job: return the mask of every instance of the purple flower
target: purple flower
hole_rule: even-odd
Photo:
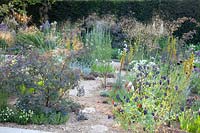
[[[134,101],[137,102],[138,101],[138,97],[134,98]]]
[[[118,100],[122,100],[121,99],[118,93],[116,96],[117,101]]]
[[[160,79],[159,84],[162,85],[162,81]]]
[[[167,80],[167,84],[169,85],[170,84],[170,80],[168,78]]]
[[[161,76],[161,79],[166,80],[167,79],[166,76]]]
[[[139,65],[138,68],[139,72],[140,71],[142,70],[142,66]]]
[[[130,102],[129,98],[127,98],[126,101],[128,104]]]
[[[195,55],[200,57],[200,50],[198,51],[197,52],[196,50]]]
[[[157,70],[155,74],[157,75],[161,72],[158,71]]]
[[[194,68],[194,70],[195,72],[200,73],[200,68],[196,68],[198,67]]]
[[[144,113],[145,116],[147,114],[147,110],[145,108]]]
[[[122,109],[118,110],[122,113],[124,113],[124,110]]]
[[[177,91],[178,90],[178,86],[175,86],[175,90]]]
[[[0,23],[0,31],[8,31],[8,26],[6,24],[2,23],[1,25]]]
[[[50,27],[50,24],[48,20],[46,22],[42,24],[41,29],[43,31],[48,31]]]

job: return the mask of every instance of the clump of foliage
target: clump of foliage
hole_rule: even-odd
[[[23,110],[19,110],[13,109],[9,107],[5,106],[6,107],[2,107],[0,110],[0,122],[16,122],[16,123],[24,125],[30,123],[31,119],[33,115],[33,112],[31,110],[27,111]]]
[[[33,124],[61,124],[67,121],[69,117],[68,113],[56,112],[52,112],[47,114],[45,113],[39,112],[41,113],[36,112],[36,113],[31,110],[26,111],[24,110],[13,108],[7,107],[9,106],[3,106],[5,107],[1,107],[0,112],[0,122],[14,122],[21,125],[24,125],[32,123]]]
[[[61,41],[61,36],[57,35],[56,32],[56,22],[50,24],[47,20],[41,27],[41,32],[40,30],[36,28],[31,31],[24,31],[18,32],[16,37],[17,43],[24,47],[29,47],[31,46],[39,49],[45,51],[51,50],[56,48]]]
[[[105,62],[100,62],[96,61],[96,63],[92,65],[91,70],[93,71],[91,72],[96,72],[101,74],[102,75],[104,79],[103,84],[106,89],[107,83],[107,78],[108,74],[114,72],[114,68],[113,68],[112,64],[108,63],[110,62],[107,62],[103,61]]]
[[[38,125],[45,124],[61,124],[67,121],[69,117],[69,115],[67,113],[63,114],[61,112],[55,113],[57,112],[51,112],[53,113],[45,114],[46,113],[33,114],[32,118],[31,119],[31,123],[36,124],[40,124]]]
[[[1,88],[7,90],[8,90],[12,93],[16,93],[18,96],[18,101],[17,106],[21,109],[28,110],[39,111],[47,113],[53,111],[59,112],[63,110],[68,110],[62,105],[65,100],[63,99],[67,94],[69,90],[74,88],[78,85],[79,75],[78,71],[74,71],[70,69],[68,64],[67,57],[63,62],[59,62],[50,52],[48,55],[40,55],[35,51],[30,53],[27,57],[19,56],[19,57],[7,62],[5,65],[1,66],[0,73],[2,75],[0,79]]]
[[[200,114],[197,112],[193,112],[192,110],[188,110],[184,112],[183,112],[179,115],[180,127],[182,129],[188,132],[192,132],[195,133],[200,132]]]
[[[94,62],[96,59],[100,61],[106,60],[104,61],[108,61],[110,60],[112,55],[111,40],[110,32],[105,28],[100,25],[96,26],[95,26],[92,31],[87,33],[85,37],[86,39],[85,47],[89,47],[90,51],[89,59],[92,59],[89,61]]]

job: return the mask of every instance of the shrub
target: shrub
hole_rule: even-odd
[[[184,18],[186,17],[182,18],[182,21],[180,21],[180,25],[177,29],[177,30],[173,32],[173,35],[179,38],[184,40],[187,44],[191,44],[198,45],[198,44],[200,41],[199,37],[200,31],[200,27],[198,23],[197,21],[196,23],[196,20],[192,18]]]
[[[67,58],[66,58],[64,62],[60,62],[50,53],[47,55],[39,55],[36,51],[31,53],[28,57],[24,57],[20,56],[20,58],[16,58],[7,63],[1,67],[0,71],[1,75],[0,80],[1,87],[8,90],[13,93],[17,94],[19,98],[18,107],[21,109],[37,111],[38,110],[43,112],[47,112],[50,110],[58,110],[61,105],[60,101],[64,99],[62,98],[67,95],[68,91],[69,90],[74,88],[78,85],[79,75],[78,71],[74,71],[69,68]]]

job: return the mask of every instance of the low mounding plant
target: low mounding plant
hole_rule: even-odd
[[[14,122],[21,125],[24,125],[32,123],[33,124],[61,124],[67,121],[69,117],[68,113],[60,112],[51,112],[47,114],[42,112],[38,113],[37,111],[36,113],[30,110],[28,111],[23,110],[14,108],[11,108],[7,106],[5,106],[0,108],[0,122]]]
[[[0,85],[2,89],[10,90],[10,93],[18,95],[18,100],[17,107],[21,109],[28,110],[32,110],[35,112],[41,112],[48,113],[54,111],[59,112],[67,110],[61,105],[65,101],[62,97],[66,96],[69,90],[74,88],[78,85],[79,77],[79,72],[69,68],[67,58],[64,61],[60,62],[50,53],[46,55],[40,55],[35,51],[30,53],[27,57],[20,56],[20,57],[7,62],[5,65],[1,66],[0,71],[1,76],[0,79]]]
[[[46,50],[45,51],[54,49],[57,45],[57,42],[55,42],[59,40],[55,40],[51,38],[50,38],[45,34],[43,32],[37,31],[38,32],[28,33],[18,33],[17,36],[17,40],[19,44],[25,47],[28,47],[30,45],[36,48],[38,48],[42,50]]]
[[[20,110],[12,109],[12,108],[5,106],[6,107],[2,107],[0,110],[0,122],[15,122],[19,124],[23,125],[27,124],[31,122],[31,119],[33,115],[33,111],[29,110],[30,111]]]
[[[46,113],[34,114],[33,115],[31,119],[31,122],[34,124],[40,124],[38,125],[43,124],[56,124],[54,125],[59,124],[61,124],[67,121],[69,117],[70,116],[66,113],[67,114],[63,114],[60,112],[53,112],[55,113],[44,114]]]

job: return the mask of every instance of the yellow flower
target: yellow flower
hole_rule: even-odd
[[[167,50],[169,54],[170,59],[176,59],[176,40],[173,36],[168,38],[168,43]]]
[[[66,48],[69,50],[71,46],[70,47],[71,43],[71,42],[69,38],[66,40]]]
[[[184,71],[187,77],[188,78],[189,78],[193,70],[194,58],[194,54],[192,53],[189,59],[185,60],[184,63]]]

